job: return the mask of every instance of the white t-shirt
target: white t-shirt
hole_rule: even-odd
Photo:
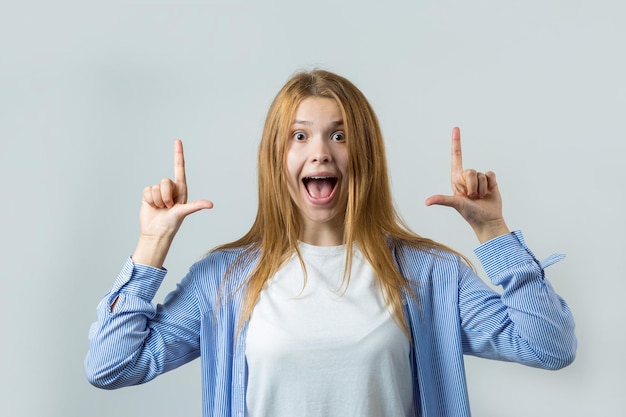
[[[246,357],[248,368],[247,411],[250,416],[294,417],[355,416],[413,416],[412,385],[409,356],[410,346],[407,337],[392,319],[383,299],[374,271],[357,249],[353,258],[352,271],[347,289],[341,286],[344,273],[346,251],[345,246],[319,247],[301,243],[300,248],[307,270],[306,285],[300,261],[296,255],[276,273],[262,292],[251,316],[246,338]]]

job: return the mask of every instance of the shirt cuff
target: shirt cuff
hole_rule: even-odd
[[[114,294],[122,293],[136,296],[148,301],[153,299],[167,273],[167,269],[155,268],[150,266],[139,264],[135,264],[130,256],[126,261],[114,284],[111,292]]]
[[[532,252],[526,245],[521,231],[514,231],[514,232],[497,237],[488,241],[475,249],[475,253],[492,282],[497,285],[502,272],[507,270],[522,263],[533,262],[538,266],[541,271],[542,278],[545,276],[542,269],[559,261],[566,256],[562,254],[554,254],[542,261],[537,260],[535,256]]]

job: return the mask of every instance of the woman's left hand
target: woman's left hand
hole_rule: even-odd
[[[497,182],[495,173],[489,171],[484,173],[471,169],[463,169],[461,144],[459,127],[455,127],[452,132],[451,173],[453,195],[434,195],[425,200],[426,206],[437,205],[452,207],[457,210],[473,229],[481,243],[510,232],[504,220],[502,213],[502,201]]]

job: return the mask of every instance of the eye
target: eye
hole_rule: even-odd
[[[345,134],[342,132],[336,132],[331,135],[331,140],[334,141],[344,141],[345,139]]]
[[[301,141],[305,140],[307,136],[306,135],[304,132],[296,132],[291,136],[297,141]]]

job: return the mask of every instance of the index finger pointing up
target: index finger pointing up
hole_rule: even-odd
[[[174,181],[177,183],[186,183],[185,165],[183,149],[182,141],[178,138],[175,142],[174,157]]]
[[[458,127],[454,127],[452,133],[451,158],[451,170],[453,174],[462,172],[463,170],[462,156],[460,130]]]

